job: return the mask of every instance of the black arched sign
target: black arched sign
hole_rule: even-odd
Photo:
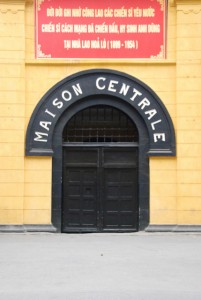
[[[77,103],[85,101],[85,99],[94,99],[94,105],[96,105],[96,97],[101,96],[108,96],[113,98],[120,103],[125,102],[136,112],[143,121],[147,129],[149,140],[148,155],[169,156],[175,155],[175,136],[172,121],[167,110],[162,102],[156,94],[145,84],[139,80],[127,74],[108,69],[95,69],[77,73],[64,79],[51,88],[42,98],[36,107],[31,117],[27,131],[26,142],[26,155],[31,156],[49,156],[53,155],[53,139],[55,127],[58,123],[60,118],[71,108]]]

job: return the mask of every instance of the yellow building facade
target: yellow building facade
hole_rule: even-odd
[[[67,59],[44,59],[36,60],[35,55],[34,16],[34,2],[29,0],[0,0],[0,135],[0,231],[57,231],[52,224],[52,156],[25,156],[25,143],[27,128],[34,109],[44,94],[63,79],[81,71],[100,69],[108,69],[120,72],[136,77],[148,86],[159,96],[167,110],[173,122],[176,138],[176,155],[167,157],[163,156],[149,156],[149,224],[146,230],[153,231],[201,231],[201,165],[200,161],[201,145],[201,6],[201,0],[168,0],[167,29],[167,58],[157,60],[95,59],[91,60]]]

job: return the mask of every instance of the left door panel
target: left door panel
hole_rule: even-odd
[[[74,148],[64,152],[63,196],[62,221],[62,232],[96,232],[98,227],[97,220],[98,203],[97,199],[98,195],[97,190],[97,176],[98,154],[97,149],[84,149]]]

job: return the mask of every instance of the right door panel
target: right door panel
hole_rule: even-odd
[[[103,148],[102,151],[103,185],[102,203],[103,223],[103,231],[136,231],[138,228],[138,193],[137,189],[138,185],[137,158],[138,157],[136,148]]]

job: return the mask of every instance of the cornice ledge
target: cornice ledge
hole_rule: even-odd
[[[176,7],[177,11],[179,11],[185,14],[197,14],[201,13],[201,0],[170,0],[170,6],[172,6]]]
[[[9,5],[18,5],[21,4],[19,5],[25,4],[27,0],[0,0],[0,4]]]
[[[5,14],[9,12],[13,14],[17,14],[20,11],[24,11],[25,9],[25,5],[31,0],[0,0],[0,13]]]
[[[176,0],[169,0],[170,6],[176,6]]]
[[[201,6],[201,0],[170,0],[170,4],[171,6],[182,5],[196,5],[200,4]]]

